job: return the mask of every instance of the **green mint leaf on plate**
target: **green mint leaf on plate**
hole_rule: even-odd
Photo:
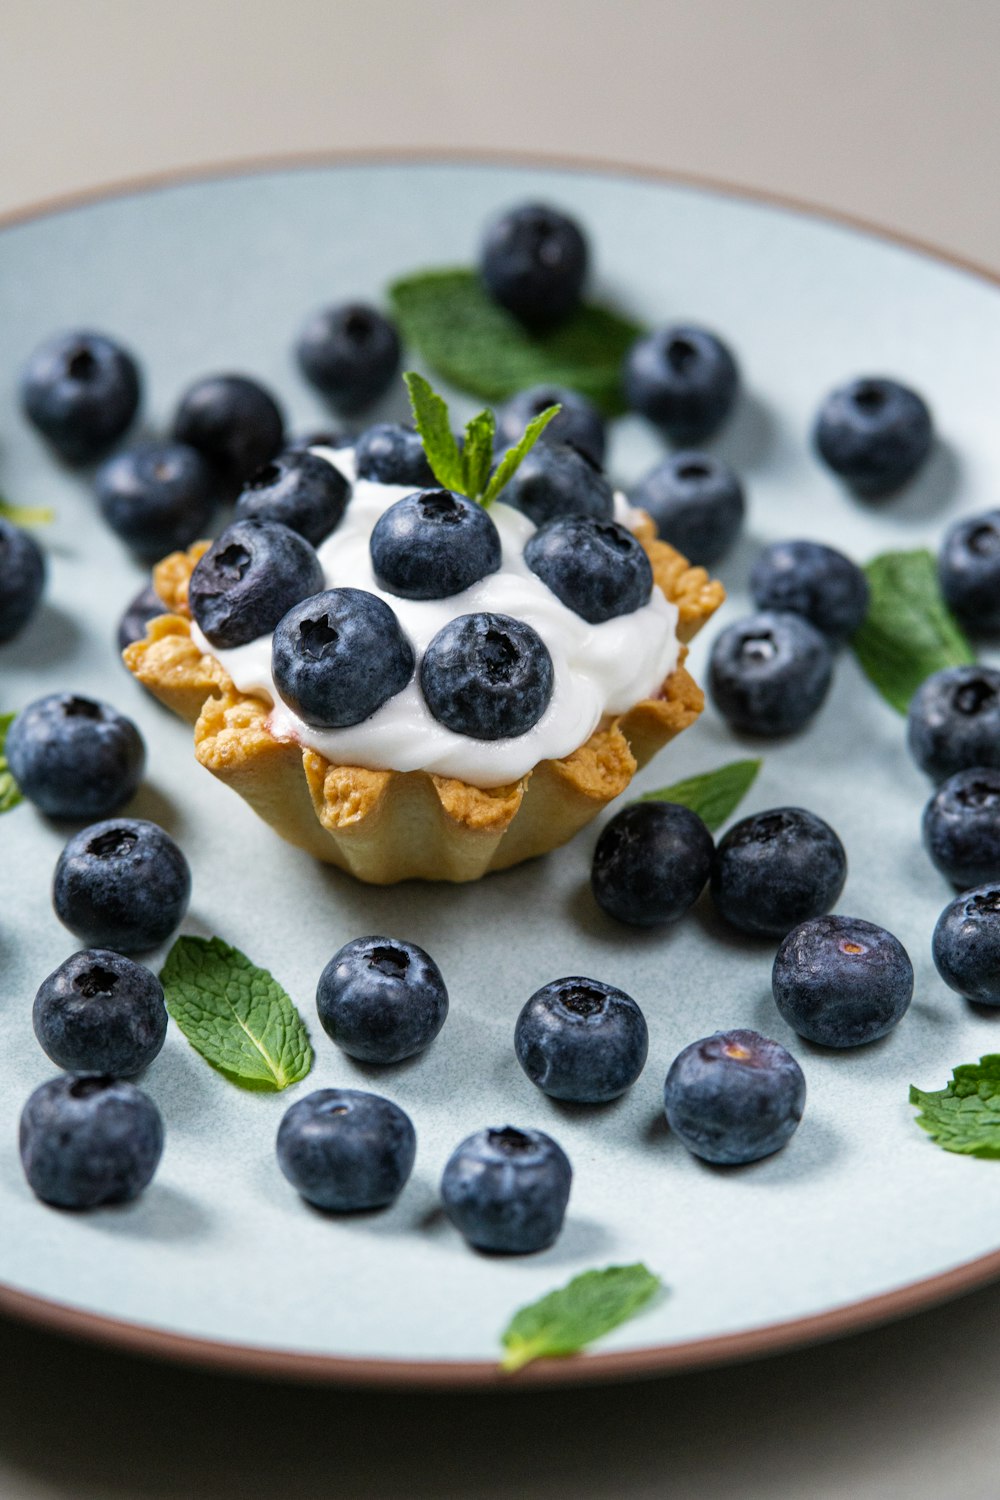
[[[0,518],[8,520],[14,524],[25,527],[52,523],[55,514],[54,510],[48,507],[33,507],[17,506],[0,497]]]
[[[986,1159],[1000,1159],[1000,1054],[984,1055],[977,1064],[960,1065],[953,1070],[952,1078],[942,1090],[926,1092],[911,1086],[908,1100],[920,1110],[916,1121],[943,1150]]]
[[[892,706],[905,715],[913,694],[929,675],[944,668],[971,663],[975,659],[967,639],[946,606],[940,590],[935,559],[928,550],[887,553],[877,557],[865,567],[870,589],[870,603],[867,617],[852,639],[853,649],[864,672]]]
[[[484,494],[482,503],[488,506],[513,477],[524,458],[534,445],[547,425],[561,410],[560,405],[554,405],[541,412],[529,422],[519,442],[507,451],[497,468]]]
[[[9,768],[5,753],[5,745],[7,733],[16,715],[12,713],[0,715],[0,813],[10,811],[22,801],[23,797]]]
[[[447,405],[424,378],[415,372],[406,372],[403,377],[408,391],[417,431],[421,438],[428,462],[440,484],[445,488],[464,493],[463,461],[452,429]]]
[[[256,966],[240,951],[217,938],[181,937],[173,944],[160,975],[168,1011],[193,1047],[215,1068],[232,1082],[251,1090],[278,1091],[305,1078],[312,1066],[313,1054],[305,1025],[285,991],[267,971]]]
[[[679,804],[697,813],[712,832],[716,831],[732,814],[755,780],[762,764],[762,759],[745,759],[732,762],[713,771],[683,780],[665,788],[644,794],[638,801],[661,801]]]
[[[511,1374],[539,1357],[565,1357],[577,1352],[633,1316],[662,1286],[661,1280],[640,1263],[589,1271],[575,1277],[566,1285],[516,1312],[500,1339],[505,1351],[500,1368]]]
[[[478,500],[485,496],[493,463],[496,424],[493,411],[483,410],[466,423],[462,453],[463,480],[461,490],[469,498]]]
[[[621,364],[626,351],[643,330],[638,324],[601,305],[585,304],[557,329],[540,334],[531,333],[487,295],[475,271],[462,268],[429,270],[400,279],[390,287],[390,297],[405,339],[420,352],[429,367],[458,389],[492,402],[503,401],[528,386],[543,384],[565,385],[588,397],[608,415],[618,415],[625,409],[621,388]]]

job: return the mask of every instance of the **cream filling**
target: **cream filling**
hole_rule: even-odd
[[[373,577],[369,551],[370,532],[382,512],[413,489],[355,479],[352,450],[312,449],[341,471],[353,487],[341,524],[318,549],[328,588],[347,586],[369,590],[391,607],[415,651],[418,667],[407,686],[362,723],[346,728],[324,730],[305,723],[283,703],[272,680],[270,635],[226,651],[212,647],[194,623],[191,634],[197,645],[220,662],[238,689],[272,704],[268,727],[275,737],[313,748],[332,763],[406,772],[420,770],[459,779],[484,788],[514,782],[542,760],[563,758],[584,743],[605,718],[623,713],[639,701],[655,695],[678,661],[677,609],[655,585],[648,603],[635,612],[593,626],[562,604],[525,564],[522,549],[536,526],[520,512],[497,501],[490,510],[501,540],[502,567],[463,592],[441,600],[408,600],[382,590]],[[522,618],[538,632],[553,657],[554,689],[548,708],[531,730],[515,738],[489,742],[457,734],[432,718],[419,688],[419,660],[435,633],[458,615],[487,611]],[[616,496],[616,519],[628,526],[636,515],[620,494]]]

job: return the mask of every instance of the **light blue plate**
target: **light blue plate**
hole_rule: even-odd
[[[706,905],[672,930],[645,935],[600,917],[586,887],[595,829],[551,857],[469,887],[366,888],[287,847],[193,761],[189,731],[143,694],[118,664],[112,642],[121,607],[144,579],[97,517],[87,480],[61,471],[17,412],[17,372],[36,342],[59,327],[92,326],[121,337],[144,362],[147,424],[162,430],[182,387],[202,373],[244,369],[280,391],[295,428],[326,420],[292,363],[292,339],[312,308],[352,295],[380,300],[390,278],[427,265],[470,262],[485,217],[517,199],[548,198],[577,214],[593,235],[600,290],[651,324],[682,316],[718,329],[738,351],[748,394],[716,449],[746,476],[748,535],[720,572],[731,592],[726,620],[746,609],[746,572],[762,542],[791,535],[825,538],[862,560],[885,548],[933,545],[956,514],[995,505],[1000,477],[1000,295],[975,275],[847,228],[715,192],[591,172],[456,165],[353,164],[188,183],[78,207],[0,233],[0,490],[21,504],[54,506],[47,602],[30,628],[0,656],[0,709],[15,709],[45,691],[69,688],[106,697],[137,719],[149,745],[149,779],[129,811],[161,821],[182,843],[195,873],[188,932],[220,935],[275,972],[309,1019],[318,1055],[309,1083],[280,1097],[242,1093],[210,1070],[174,1029],[145,1083],[167,1120],[167,1150],[152,1188],[132,1207],[73,1216],[42,1207],[26,1188],[16,1152],[16,1118],[29,1091],[54,1072],[33,1038],[29,1009],[38,982],[75,946],[50,910],[50,875],[66,834],[24,806],[0,820],[0,1284],[0,1305],[59,1321],[70,1307],[81,1330],[195,1354],[159,1335],[215,1342],[205,1357],[365,1378],[476,1379],[497,1356],[498,1336],[513,1310],[586,1268],[641,1258],[665,1278],[670,1294],[601,1345],[622,1357],[548,1368],[567,1376],[667,1366],[863,1322],[985,1276],[1000,1245],[1000,1166],[944,1154],[915,1126],[907,1086],[941,1087],[953,1066],[998,1047],[1000,1019],[974,1013],[938,981],[928,950],[933,923],[951,893],[921,851],[918,821],[929,788],[906,756],[902,724],[845,656],[829,701],[806,735],[771,747],[745,810],[797,802],[828,818],[844,839],[851,869],[840,909],[887,925],[909,948],[918,976],[913,1008],[894,1035],[857,1053],[826,1054],[797,1040],[774,1010],[768,982],[773,949],[722,932]],[[673,1055],[694,1038],[728,1025],[753,1026],[789,1045],[803,1064],[810,1091],[802,1127],[784,1152],[732,1173],[703,1167],[669,1136],[661,1118],[661,1084]],[[411,1113],[420,1139],[414,1178],[391,1212],[344,1222],[319,1216],[298,1199],[277,1170],[272,1143],[281,1113],[308,1088],[337,1084],[383,1090]],[[437,1182],[450,1149],[476,1127],[510,1122],[556,1134],[576,1167],[567,1227],[553,1250],[528,1259],[492,1260],[469,1252],[437,1210]],[[610,979],[636,996],[651,1025],[650,1062],[627,1098],[601,1110],[561,1108],[532,1089],[513,1059],[512,1026],[524,999],[543,982],[570,972]],[[381,1072],[345,1060],[319,1029],[312,1000],[320,968],[343,941],[373,931],[414,939],[436,956],[451,989],[452,1015],[425,1057]],[[857,373],[891,373],[915,385],[932,403],[942,442],[919,483],[878,509],[853,502],[811,456],[807,435],[818,401],[831,386]],[[641,790],[716,766],[747,751],[711,711],[640,777]],[[616,426],[610,468],[629,483],[662,452],[657,438],[632,419]],[[700,641],[691,664],[703,681],[708,640]]]

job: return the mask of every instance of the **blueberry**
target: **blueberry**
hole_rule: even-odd
[[[137,412],[140,396],[140,375],[135,360],[124,348],[103,334],[86,331],[74,331],[55,336],[34,351],[21,375],[21,399],[26,415],[68,464],[84,464],[102,456],[128,428]]]
[[[709,689],[714,705],[733,730],[739,732],[771,738],[795,732],[804,726],[824,702],[833,676],[833,656],[828,640],[805,619],[789,612],[762,611],[739,620],[722,631],[712,645],[709,669]]]
[[[58,919],[85,945],[128,953],[152,949],[169,937],[182,920],[190,899],[191,877],[187,861],[175,842],[159,826],[144,820],[119,818],[96,823],[78,832],[68,841],[57,862],[53,887],[53,902]]]
[[[504,212],[488,225],[480,250],[480,273],[488,294],[529,328],[537,329],[551,328],[564,321],[579,307],[588,268],[588,245],[578,224],[570,217],[549,205],[529,202]]]
[[[396,502],[381,514],[371,533],[370,548],[373,571],[381,587],[394,594],[408,599],[439,599],[456,595],[501,567],[501,545],[496,526],[483,506],[447,489],[435,488],[419,491]]]
[[[644,1065],[648,1050],[648,1028],[636,1000],[614,986],[588,978],[572,976],[550,982],[535,992],[523,1006],[515,1026],[515,1053],[529,1080],[550,1097],[580,1103],[603,1103],[618,1097],[636,1081]]]
[[[372,1063],[395,1063],[425,1049],[442,1029],[448,1012],[448,994],[442,975],[433,959],[414,943],[378,936],[369,936],[350,941],[336,952],[322,971],[317,990],[317,1011],[325,1031],[348,1055]]]
[[[340,470],[319,456],[307,451],[284,450],[248,480],[236,503],[236,517],[279,523],[300,534],[315,547],[325,540],[340,523],[350,496],[350,486]]]
[[[565,444],[577,449],[599,467],[604,464],[606,445],[605,423],[600,411],[584,396],[566,387],[541,384],[519,392],[500,408],[497,414],[497,437],[502,445],[516,446],[530,422],[550,407],[557,405],[562,408],[542,432],[538,442]]]
[[[42,1048],[53,1062],[67,1071],[127,1077],[138,1073],[159,1054],[166,1036],[167,1015],[162,988],[154,973],[111,950],[89,949],[71,955],[43,981],[36,994],[33,1007],[33,1029]]]
[[[750,578],[750,587],[757,610],[789,612],[803,617],[834,645],[844,642],[860,627],[868,610],[869,592],[867,580],[862,570],[842,553],[828,546],[808,540],[789,540],[775,543],[763,549],[754,565]]]
[[[981,665],[970,665],[943,669],[927,678],[912,697],[908,713],[908,744],[913,760],[937,783],[961,770],[979,767],[1000,768],[1000,670]]]
[[[689,1045],[676,1057],[668,1072],[664,1087],[665,1110],[669,1126],[689,1151],[707,1162],[736,1166],[770,1155],[785,1145],[796,1129],[804,1111],[806,1088],[803,1072],[794,1057],[778,1043],[751,1030],[738,1029],[716,1033]]]
[[[247,480],[278,453],[283,444],[284,420],[280,407],[265,388],[251,378],[234,374],[224,374],[205,378],[192,385],[183,395],[174,418],[173,435],[175,440],[197,449],[210,464],[225,495],[235,495]]]
[[[634,803],[614,816],[602,832],[595,848],[591,877],[592,890],[599,906],[608,914],[629,925],[645,927],[675,921],[694,905],[709,878],[714,852],[713,838],[699,815],[686,808],[670,802],[648,801]]]
[[[614,495],[610,483],[600,471],[581,451],[562,443],[536,444],[522,461],[513,478],[502,491],[502,502],[520,510],[537,525],[562,516],[585,515],[604,520],[612,520],[614,512]]]
[[[43,591],[46,575],[45,555],[32,536],[25,530],[0,517],[0,643],[12,639],[27,623],[34,612]]]
[[[899,1023],[911,1003],[914,985],[913,965],[901,943],[885,929],[861,919],[831,914],[807,920],[789,932],[778,949],[772,972],[772,993],[781,1016],[797,1033],[813,1042],[838,1049],[863,1045],[884,1036]]]
[[[322,590],[326,578],[314,548],[303,537],[283,524],[241,518],[228,526],[196,564],[190,580],[188,598],[193,617],[211,644],[221,649],[232,648],[271,633],[290,608]]]
[[[927,803],[923,816],[923,841],[933,863],[954,885],[964,890],[1000,879],[1000,768],[983,767],[964,770],[949,778]]]
[[[416,1134],[409,1116],[392,1101],[372,1093],[350,1089],[328,1088],[313,1092],[292,1105],[284,1114],[278,1130],[276,1145],[278,1164],[285,1177],[308,1202],[324,1210],[343,1213],[379,1209],[393,1203],[412,1173],[416,1149]]]
[[[847,875],[846,853],[838,836],[826,822],[809,811],[795,807],[781,807],[755,814],[734,825],[719,843],[712,866],[710,888],[715,908],[729,924],[749,934],[782,937],[802,922],[828,912],[841,894]]]
[[[64,1074],[41,1085],[31,1094],[21,1113],[19,1136],[21,1161],[30,1187],[41,1200],[57,1207],[81,1209],[126,1202],[136,1198],[151,1181],[162,1154],[164,1135],[162,1118],[154,1102],[134,1085],[107,1077]]]
[[[327,308],[315,314],[304,327],[296,346],[296,355],[303,374],[344,415],[355,414],[374,402],[387,390],[399,368],[401,348],[396,327],[374,308],[365,304],[353,303]]]
[[[694,445],[712,435],[728,416],[737,395],[740,374],[731,351],[715,334],[694,325],[673,325],[641,337],[631,346],[624,363],[624,389],[627,406],[651,420],[675,444]]]
[[[745,500],[743,488],[736,474],[720,460],[694,450],[685,450],[668,457],[647,473],[630,494],[630,503],[645,510],[653,519],[660,537],[678,550],[692,563],[703,565],[714,563],[728,552],[741,530],[745,512]]]
[[[813,438],[822,460],[860,494],[878,498],[899,488],[918,471],[929,454],[933,436],[931,414],[921,397],[912,389],[885,377],[861,377],[833,391],[823,402],[816,420]]]
[[[279,622],[273,634],[271,664],[276,688],[283,701],[305,722],[319,728],[344,728],[364,721],[405,687],[414,673],[414,651],[391,608],[374,594],[354,588],[337,588],[318,593],[289,609]]]
[[[414,430],[401,424],[381,423],[369,428],[358,437],[355,448],[355,463],[358,477],[385,484],[409,485],[418,488],[433,488],[437,482],[428,462],[421,438]]]
[[[962,893],[941,913],[933,934],[932,951],[935,964],[945,984],[969,1000],[983,1005],[1000,1006],[1000,883],[990,882]]]
[[[485,740],[515,738],[529,731],[544,713],[553,693],[554,671],[551,657],[539,634],[525,622],[497,613],[476,613],[456,617],[438,631],[429,644],[420,665],[420,685],[431,715],[455,733]]]
[[[990,634],[1000,632],[1000,508],[974,516],[963,518],[953,524],[946,533],[939,554],[938,565],[941,588],[948,605],[973,630]]]
[[[135,723],[106,703],[66,692],[37,699],[18,714],[9,728],[5,750],[10,768],[22,793],[47,816],[90,820],[108,816],[130,798],[140,783],[145,763],[145,746]]]
[[[573,1176],[570,1162],[557,1142],[541,1131],[509,1127],[485,1129],[465,1138],[452,1154],[442,1175],[441,1194],[447,1216],[472,1247],[483,1251],[514,1254],[536,1253],[551,1246],[561,1231]]]
[[[168,612],[167,608],[156,593],[154,586],[150,583],[137,593],[127,606],[120,619],[116,635],[117,645],[120,652],[125,650],[128,646],[145,637],[148,623],[153,619]]]
[[[567,607],[593,625],[636,611],[649,602],[653,585],[652,567],[640,542],[628,529],[611,520],[600,520],[587,516],[562,516],[543,525],[527,540],[523,556],[528,566]]]
[[[98,500],[106,523],[138,556],[151,562],[174,550],[183,549],[204,533],[214,506],[215,490],[212,472],[204,458],[193,448],[181,443],[158,442],[144,444],[110,459],[100,468],[95,481]]]

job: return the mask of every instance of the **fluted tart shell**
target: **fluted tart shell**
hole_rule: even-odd
[[[587,741],[565,758],[540,761],[525,777],[492,789],[423,771],[400,772],[334,764],[293,740],[276,738],[268,728],[270,704],[238,690],[218,660],[200,649],[191,637],[187,592],[191,574],[208,541],[168,556],[154,570],[153,583],[166,611],[149,622],[146,637],[124,650],[125,665],[162,703],[193,725],[197,761],[234,790],[287,841],[367,882],[382,885],[415,878],[465,882],[560,847],[626,789],[638,768],[699,716],[704,695],[683,666],[687,643],[724,600],[723,586],[656,537],[653,522],[646,517],[634,528],[652,564],[655,582],[678,609],[679,662],[658,693],[600,724]]]

